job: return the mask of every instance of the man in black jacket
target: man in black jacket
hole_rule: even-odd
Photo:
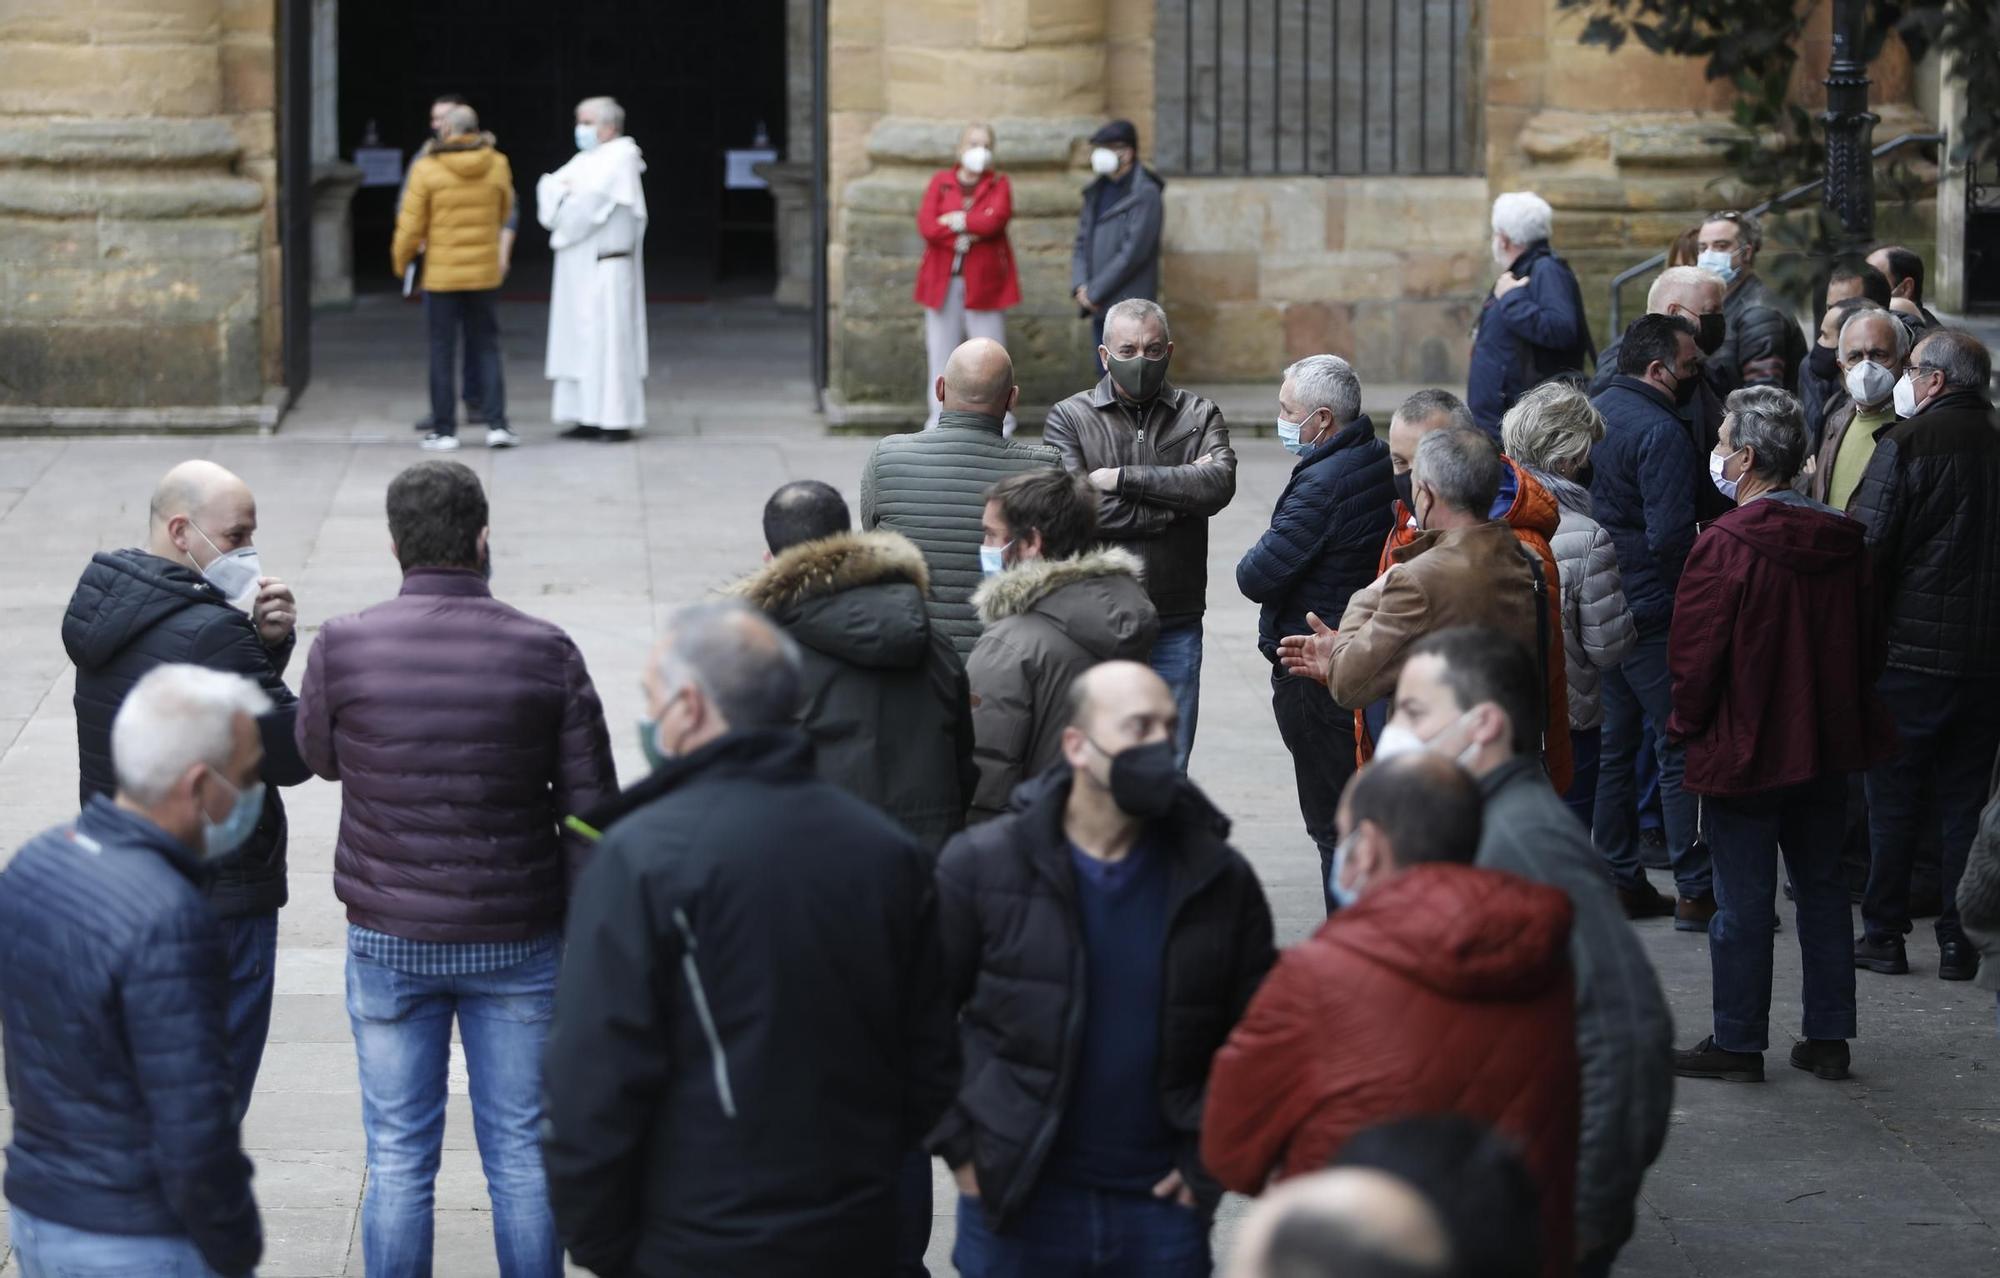
[[[242,1151],[224,1031],[225,940],[197,885],[250,834],[267,790],[260,780],[259,722],[271,701],[248,679],[185,665],[161,665],[137,683],[115,716],[116,797],[91,796],[77,819],[37,836],[0,865],[0,1005],[12,1121],[4,1182],[21,1273],[28,1275],[239,1275],[252,1272],[263,1242],[248,1160]]]
[[[269,1025],[279,910],[286,902],[287,821],[278,787],[296,786],[311,776],[293,740],[296,699],[281,677],[295,648],[296,605],[289,587],[262,572],[254,541],[258,516],[252,492],[238,476],[208,461],[188,461],[164,475],[151,499],[148,539],[144,548],[97,553],[84,571],[61,626],[65,649],[77,668],[75,688],[81,801],[114,792],[110,729],[121,702],[139,680],[162,663],[187,663],[249,677],[268,695],[274,709],[260,721],[267,797],[255,830],[236,857],[220,866],[205,890],[222,922],[230,975],[227,1015],[230,1067],[240,1114],[249,1104]]]
[[[661,766],[589,823],[607,831],[576,886],[544,1074],[548,1106],[544,1158],[559,1231],[575,1262],[599,1274],[764,1278],[887,1274],[897,1253],[897,1171],[944,1107],[958,1078],[956,1040],[943,990],[931,861],[905,832],[861,800],[814,775],[810,742],[791,726],[801,689],[796,647],[764,617],[734,602],[677,612],[646,673],[649,749]]]
[[[2000,424],[1987,392],[1992,370],[1987,348],[1968,333],[1937,329],[1918,344],[1892,398],[1903,420],[1878,429],[1876,447],[1848,511],[1866,525],[1889,636],[1888,666],[1877,688],[1896,719],[1898,750],[1888,761],[1871,770],[1867,784],[1872,862],[1862,909],[1864,933],[1854,947],[1857,967],[1886,974],[1908,973],[1904,936],[1911,929],[1909,902],[1913,855],[1924,824],[1941,832],[1943,909],[1936,923],[1940,979],[1969,980],[1978,974],[1979,956],[1959,925],[1955,895],[1986,794],[1986,777],[2000,743]]]
[[[1310,633],[1306,614],[1335,619],[1345,612],[1351,594],[1375,581],[1382,541],[1391,528],[1395,499],[1390,453],[1360,410],[1362,387],[1346,359],[1317,354],[1288,367],[1279,391],[1278,433],[1285,448],[1299,458],[1275,506],[1270,526],[1237,564],[1236,577],[1242,594],[1261,605],[1258,646],[1272,666],[1272,701],[1280,735],[1293,761],[1299,806],[1306,830],[1319,852],[1324,906],[1330,915],[1335,905],[1326,885],[1338,836],[1335,824],[1340,795],[1357,768],[1352,714],[1341,709],[1313,680],[1291,677],[1277,660],[1280,639]]]
[[[948,845],[937,868],[945,977],[959,1021],[966,1063],[958,1098],[932,1134],[929,1146],[951,1165],[962,1192],[954,1262],[964,1278],[1086,1272],[1094,1248],[1120,1256],[1118,1271],[1167,1278],[1209,1274],[1208,1222],[1221,1191],[1199,1162],[1199,1135],[1210,1063],[1274,960],[1270,912],[1251,867],[1225,840],[1229,822],[1178,772],[1173,759],[1174,702],[1163,680],[1136,662],[1106,662],[1076,680],[1061,764],[1019,789],[1012,812],[968,829]]]
[[[1712,214],[1699,229],[1697,266],[1720,275],[1728,285],[1725,300],[1726,333],[1722,345],[1709,357],[1718,367],[1719,390],[1734,390],[1745,386],[1770,385],[1796,391],[1807,350],[1806,341],[1789,305],[1752,269],[1761,244],[1761,226],[1747,213],[1725,211]]]

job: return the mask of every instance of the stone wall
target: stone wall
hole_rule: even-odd
[[[183,410],[257,403],[277,373],[279,318],[272,30],[276,7],[267,0],[102,0],[91,6],[54,0],[15,0],[0,11],[0,332],[0,406],[7,424],[32,426],[43,410]],[[144,425],[144,413],[116,420]]]

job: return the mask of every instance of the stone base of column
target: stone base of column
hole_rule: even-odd
[[[767,181],[775,206],[775,239],[777,262],[777,282],[773,297],[780,309],[804,309],[812,304],[812,165],[808,163],[778,162],[758,164],[755,171]]]
[[[351,307],[355,298],[354,282],[351,202],[363,175],[359,167],[339,160],[314,164],[312,172],[312,274],[310,302],[314,309]]]

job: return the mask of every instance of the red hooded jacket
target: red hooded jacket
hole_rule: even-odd
[[[1202,1162],[1229,1189],[1256,1195],[1270,1179],[1319,1171],[1356,1131],[1380,1122],[1415,1114],[1460,1113],[1489,1123],[1519,1143],[1542,1198],[1547,1273],[1570,1273],[1579,1106],[1572,975],[1566,953],[1573,911],[1565,893],[1503,872],[1429,862],[1399,873],[1326,921],[1311,939],[1284,952],[1212,1064],[1202,1132]]]
[[[960,188],[955,167],[934,173],[917,214],[917,229],[927,245],[916,277],[914,300],[924,307],[941,308],[947,296],[958,235],[940,225],[938,218],[947,212],[965,211],[967,233],[975,237],[965,254],[960,270],[964,281],[964,306],[970,310],[1001,310],[1018,304],[1021,298],[1016,267],[1006,230],[1011,214],[1011,185],[1006,175],[990,171],[982,176],[967,199]]]
[[[1833,773],[1862,771],[1885,758],[1894,744],[1894,724],[1873,690],[1887,657],[1886,629],[1872,599],[1872,570],[1861,522],[1782,493],[1754,500],[1717,517],[1698,537],[1679,579],[1668,649],[1673,707],[1667,734],[1686,743],[1685,788],[1692,793],[1719,796],[1757,794]]]

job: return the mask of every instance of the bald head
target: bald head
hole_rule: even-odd
[[[1108,793],[1110,758],[1132,747],[1173,741],[1178,725],[1178,709],[1168,685],[1148,666],[1130,661],[1112,661],[1093,666],[1075,679],[1069,690],[1069,720],[1060,740],[1064,756],[1079,780],[1078,791],[1091,788]]]
[[[174,467],[158,482],[150,503],[148,550],[155,555],[199,568],[221,554],[253,544],[257,513],[251,491],[241,478],[225,468],[205,460],[189,460]]]
[[[1342,1168],[1300,1177],[1282,1183],[1258,1200],[1243,1222],[1228,1273],[1231,1278],[1441,1278],[1450,1271],[1452,1252],[1444,1221],[1418,1190],[1391,1174],[1368,1168]]]
[[[945,411],[960,411],[1001,417],[1013,408],[1018,393],[1011,359],[1004,347],[993,339],[975,338],[960,345],[950,356],[935,391]]]

